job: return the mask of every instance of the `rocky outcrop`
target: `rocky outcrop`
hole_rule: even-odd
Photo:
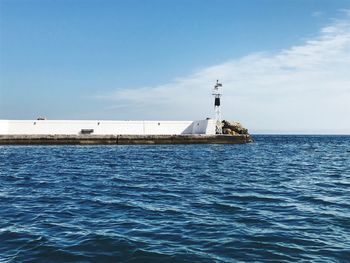
[[[249,135],[248,130],[249,129],[244,128],[242,124],[238,122],[232,121],[223,120],[222,123],[222,130],[223,134],[236,135]]]

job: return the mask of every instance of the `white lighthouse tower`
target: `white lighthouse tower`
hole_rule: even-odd
[[[216,127],[216,134],[222,134],[222,126],[221,113],[220,102],[220,98],[222,95],[222,90],[221,92],[222,85],[218,80],[217,81],[212,91],[212,95],[213,95],[215,99],[214,102],[215,115]]]

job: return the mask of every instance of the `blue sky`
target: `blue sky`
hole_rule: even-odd
[[[224,117],[241,121],[256,132],[315,132],[350,133],[350,124],[346,125],[349,108],[343,100],[349,95],[346,62],[340,64],[339,59],[345,59],[349,45],[347,41],[350,0],[233,1],[229,0],[119,1],[62,0],[58,1],[40,0],[0,0],[0,119],[32,119],[38,116],[45,116],[50,119],[200,119],[213,115],[210,89],[217,77],[222,79],[227,97],[223,99]],[[315,96],[309,92],[309,87],[318,88],[317,80],[325,76],[320,58],[313,56],[311,66],[306,69],[300,66],[304,63],[289,65],[298,56],[293,49],[310,46],[310,41],[322,41],[333,49],[340,48],[336,58],[333,53],[321,58],[329,66],[327,80],[338,81],[340,89],[328,91],[324,80],[320,85],[324,85],[324,97]],[[308,100],[292,96],[286,90],[282,91],[278,87],[292,84],[288,78],[300,80],[315,79],[304,89],[311,106],[307,108]],[[338,115],[330,127],[323,128],[323,117],[318,116],[325,103],[338,106],[329,116]],[[330,36],[339,39],[338,35],[345,36],[341,46],[338,42],[325,43]],[[341,95],[339,100],[325,101],[329,92]],[[281,69],[291,67],[289,73],[276,71],[276,64]],[[303,85],[295,84],[289,88],[303,91]],[[260,78],[258,74],[270,77],[269,85]],[[288,97],[294,102],[278,104],[278,102]],[[337,27],[337,32],[325,32],[332,27]],[[283,64],[277,58],[286,55]],[[304,109],[295,112],[294,107]],[[266,93],[265,85],[271,89]],[[297,73],[298,78],[290,78]],[[286,82],[280,81],[282,75]]]

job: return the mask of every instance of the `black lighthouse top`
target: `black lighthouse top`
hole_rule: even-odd
[[[217,79],[217,81],[214,87],[214,91],[213,95],[215,95],[214,107],[215,106],[220,106],[220,96],[221,94],[219,92],[219,87],[222,87],[222,85]]]

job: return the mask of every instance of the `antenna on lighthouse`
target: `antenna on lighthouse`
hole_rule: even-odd
[[[212,95],[213,95],[215,99],[214,102],[215,117],[216,125],[216,134],[222,134],[222,126],[221,113],[220,102],[220,98],[222,95],[221,89],[222,85],[218,80],[217,81],[212,91]]]

